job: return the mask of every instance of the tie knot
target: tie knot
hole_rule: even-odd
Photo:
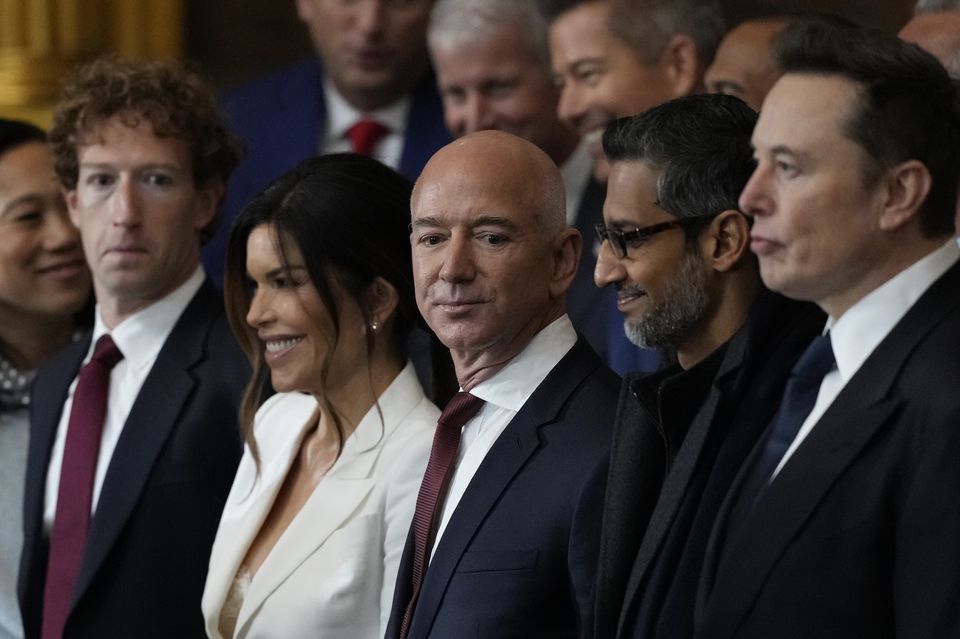
[[[376,145],[389,131],[387,127],[377,121],[370,119],[361,119],[351,126],[347,132],[347,136],[351,142],[354,152],[364,155],[370,155]]]
[[[821,380],[833,368],[835,361],[830,336],[828,332],[814,339],[803,353],[792,371],[793,375],[813,380]]]
[[[458,392],[448,403],[445,407],[438,421],[446,425],[453,427],[460,428],[471,418],[478,412],[483,403],[483,400],[474,396],[467,392]]]
[[[91,362],[96,362],[111,370],[124,357],[122,353],[116,345],[109,334],[104,334],[97,340]]]

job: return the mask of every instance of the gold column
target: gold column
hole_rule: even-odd
[[[183,0],[0,0],[0,116],[21,118],[47,125],[61,77],[65,71],[78,63],[104,53],[113,52],[131,58],[179,58],[183,49]]]

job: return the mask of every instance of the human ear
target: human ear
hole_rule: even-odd
[[[749,251],[749,238],[750,228],[746,216],[735,210],[726,210],[717,215],[712,221],[709,228],[703,236],[706,243],[705,259],[713,269],[719,272],[726,272],[735,269]]]
[[[373,326],[375,322],[377,326],[383,326],[392,316],[399,302],[399,295],[395,287],[382,277],[378,276],[368,285],[363,295],[363,310],[368,326]]]
[[[695,42],[688,34],[677,34],[671,37],[661,54],[658,63],[665,72],[671,86],[673,98],[692,94],[700,81],[700,63],[697,53],[697,46]]]
[[[550,291],[551,298],[556,298],[562,295],[571,284],[576,273],[581,256],[582,244],[582,238],[578,230],[571,228],[566,228],[555,236],[553,244],[553,271],[551,280]]]
[[[884,197],[878,222],[879,228],[884,231],[896,230],[917,216],[928,196],[932,183],[930,172],[924,164],[917,160],[909,160],[891,168],[883,179]]]

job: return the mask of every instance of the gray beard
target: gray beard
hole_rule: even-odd
[[[705,315],[709,303],[701,256],[694,250],[686,250],[680,269],[666,291],[662,301],[648,310],[640,319],[634,322],[624,320],[624,330],[627,337],[633,344],[645,348],[656,348],[668,353],[675,353],[678,346]]]

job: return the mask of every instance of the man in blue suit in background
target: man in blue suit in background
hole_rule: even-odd
[[[263,78],[228,95],[223,103],[232,129],[246,145],[246,157],[233,175],[224,207],[224,225],[205,248],[203,262],[212,279],[221,282],[227,230],[232,219],[268,183],[304,159],[317,153],[353,151],[371,155],[414,180],[431,154],[450,140],[427,55],[425,31],[433,0],[394,2],[387,0],[296,0],[297,13],[308,29],[318,56]]]

